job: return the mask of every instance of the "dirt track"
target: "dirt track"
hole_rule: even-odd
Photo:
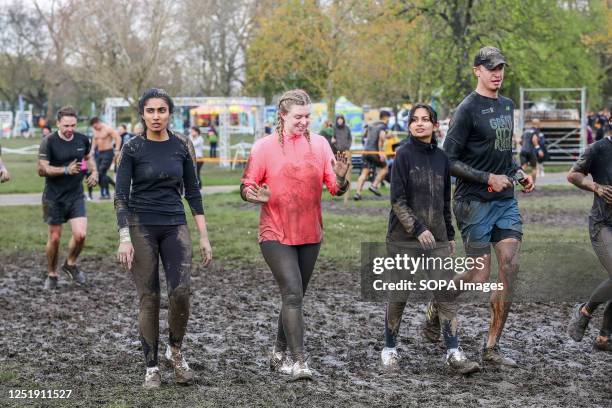
[[[162,390],[146,394],[140,388],[144,369],[137,332],[135,291],[130,280],[113,262],[85,257],[81,267],[91,279],[87,288],[75,288],[64,280],[55,294],[41,291],[42,256],[23,255],[6,258],[0,267],[0,325],[3,334],[0,338],[0,406],[22,406],[24,401],[8,400],[8,389],[73,389],[72,398],[64,405],[89,407],[122,402],[129,406],[289,406],[379,407],[400,406],[505,406],[509,407],[612,406],[609,371],[612,354],[594,353],[590,346],[600,321],[596,319],[583,343],[575,344],[564,333],[570,305],[529,304],[515,305],[501,344],[522,366],[518,369],[500,372],[488,371],[465,378],[449,374],[443,367],[442,351],[438,346],[422,342],[418,332],[424,304],[406,308],[401,334],[403,357],[400,373],[384,373],[378,365],[382,345],[383,305],[359,302],[359,275],[323,262],[318,264],[305,304],[307,331],[306,346],[316,373],[316,382],[293,384],[267,370],[267,352],[272,344],[280,297],[269,272],[263,268],[237,264],[218,265],[209,271],[198,270],[193,278],[192,314],[185,343],[186,354],[198,377],[196,384],[187,388],[174,386],[170,369],[164,368]],[[465,305],[460,312],[462,346],[469,356],[478,358],[488,318],[488,305]],[[165,348],[167,303],[162,299],[162,343]],[[39,400],[33,403],[46,406],[62,403]]]

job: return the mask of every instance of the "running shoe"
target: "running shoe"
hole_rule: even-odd
[[[361,195],[358,193],[356,193],[353,198],[356,201],[358,201],[362,199]]]
[[[400,357],[398,352],[395,347],[392,348],[384,347],[381,353],[381,360],[382,364],[385,369],[397,369],[399,366]]]
[[[598,351],[603,351],[612,352],[612,338],[609,336],[602,341],[597,337],[593,345],[594,349]]]
[[[194,377],[194,373],[188,365],[180,349],[175,351],[167,344],[165,355],[166,360],[169,362],[170,366],[174,368],[175,375],[175,379],[176,383],[186,385],[192,383]]]
[[[482,358],[483,362],[489,364],[499,366],[503,366],[513,368],[518,367],[518,364],[511,358],[504,355],[501,351],[499,345],[494,346],[489,348],[485,347],[483,351]]]
[[[161,378],[160,371],[158,367],[148,367],[146,370],[145,380],[143,384],[143,388],[148,389],[155,389],[160,388],[161,384]]]
[[[291,373],[292,377],[292,381],[305,380],[313,380],[313,372],[309,367],[307,361],[297,361],[293,364]]]
[[[567,333],[574,341],[579,342],[581,341],[589,324],[591,317],[584,315],[581,311],[585,304],[583,303],[575,306],[572,312],[571,318],[567,328]]]
[[[271,371],[277,371],[283,374],[291,375],[293,366],[287,352],[277,351],[275,346],[270,355],[270,360],[269,362]]]
[[[47,276],[44,283],[44,290],[53,290],[57,289],[58,285],[58,277],[56,276]]]
[[[461,348],[448,350],[446,360],[446,365],[455,371],[462,374],[468,374],[479,371],[480,367],[478,363],[470,360],[465,356],[465,354]]]
[[[72,281],[74,281],[76,284],[81,285],[85,284],[86,280],[86,278],[83,272],[79,270],[77,266],[76,265],[72,266],[70,266],[66,263],[64,263],[62,267],[62,271],[66,273]]]
[[[427,340],[433,343],[439,342],[440,338],[441,328],[437,309],[432,299],[427,306],[425,313],[425,321],[422,328],[422,334],[425,338]]]
[[[382,195],[378,189],[370,185],[368,188],[368,190],[378,197],[380,197]]]

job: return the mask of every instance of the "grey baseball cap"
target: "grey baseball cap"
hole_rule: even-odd
[[[489,70],[493,69],[501,64],[508,65],[505,58],[499,49],[495,47],[489,46],[485,46],[480,49],[477,53],[474,59],[474,66],[476,67],[482,65]]]

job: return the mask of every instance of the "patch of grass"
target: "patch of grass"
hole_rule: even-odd
[[[259,216],[258,206],[244,207],[238,193],[208,195],[204,201],[205,211],[214,257],[220,260],[239,260],[251,263],[262,262],[257,240]],[[387,200],[369,200],[350,204],[345,215],[324,212],[325,237],[321,252],[321,257],[342,264],[355,264],[359,262],[361,242],[384,242],[387,228],[387,215],[355,215],[353,208],[372,206],[389,207]],[[47,227],[42,221],[41,206],[3,207],[3,232],[0,236],[0,246],[3,252],[16,253],[27,251],[39,252],[44,250],[47,236]],[[87,203],[88,219],[88,236],[84,255],[113,256],[118,246],[118,236],[113,203]],[[582,227],[547,226],[527,223],[524,227],[525,233],[525,242],[587,242],[586,224]],[[522,211],[584,209],[585,215],[590,205],[590,195],[568,196],[562,200],[558,197],[536,197],[520,200]],[[195,260],[199,260],[198,235],[191,216],[188,216],[194,247]],[[62,250],[65,250],[70,234],[67,224],[62,237]]]

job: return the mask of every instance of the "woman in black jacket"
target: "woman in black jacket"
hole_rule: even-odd
[[[454,230],[451,217],[451,184],[448,159],[442,150],[438,148],[433,133],[438,127],[436,112],[429,106],[424,104],[415,104],[411,110],[409,116],[410,137],[397,149],[391,176],[391,208],[387,237],[387,246],[390,257],[399,253],[418,258],[422,253],[431,258],[451,256],[455,251]],[[430,303],[429,308],[435,308],[440,319],[425,327],[425,333],[428,338],[438,341],[441,329],[447,350],[446,362],[449,367],[461,373],[466,374],[479,370],[479,364],[468,360],[458,345],[457,322],[457,306],[451,294],[438,291],[434,293],[435,301]],[[387,304],[385,320],[385,347],[381,354],[383,366],[390,368],[397,367],[399,360],[396,343],[402,316],[406,303],[405,299],[393,300]],[[427,271],[429,279],[450,281],[453,277],[453,271],[432,268]]]

